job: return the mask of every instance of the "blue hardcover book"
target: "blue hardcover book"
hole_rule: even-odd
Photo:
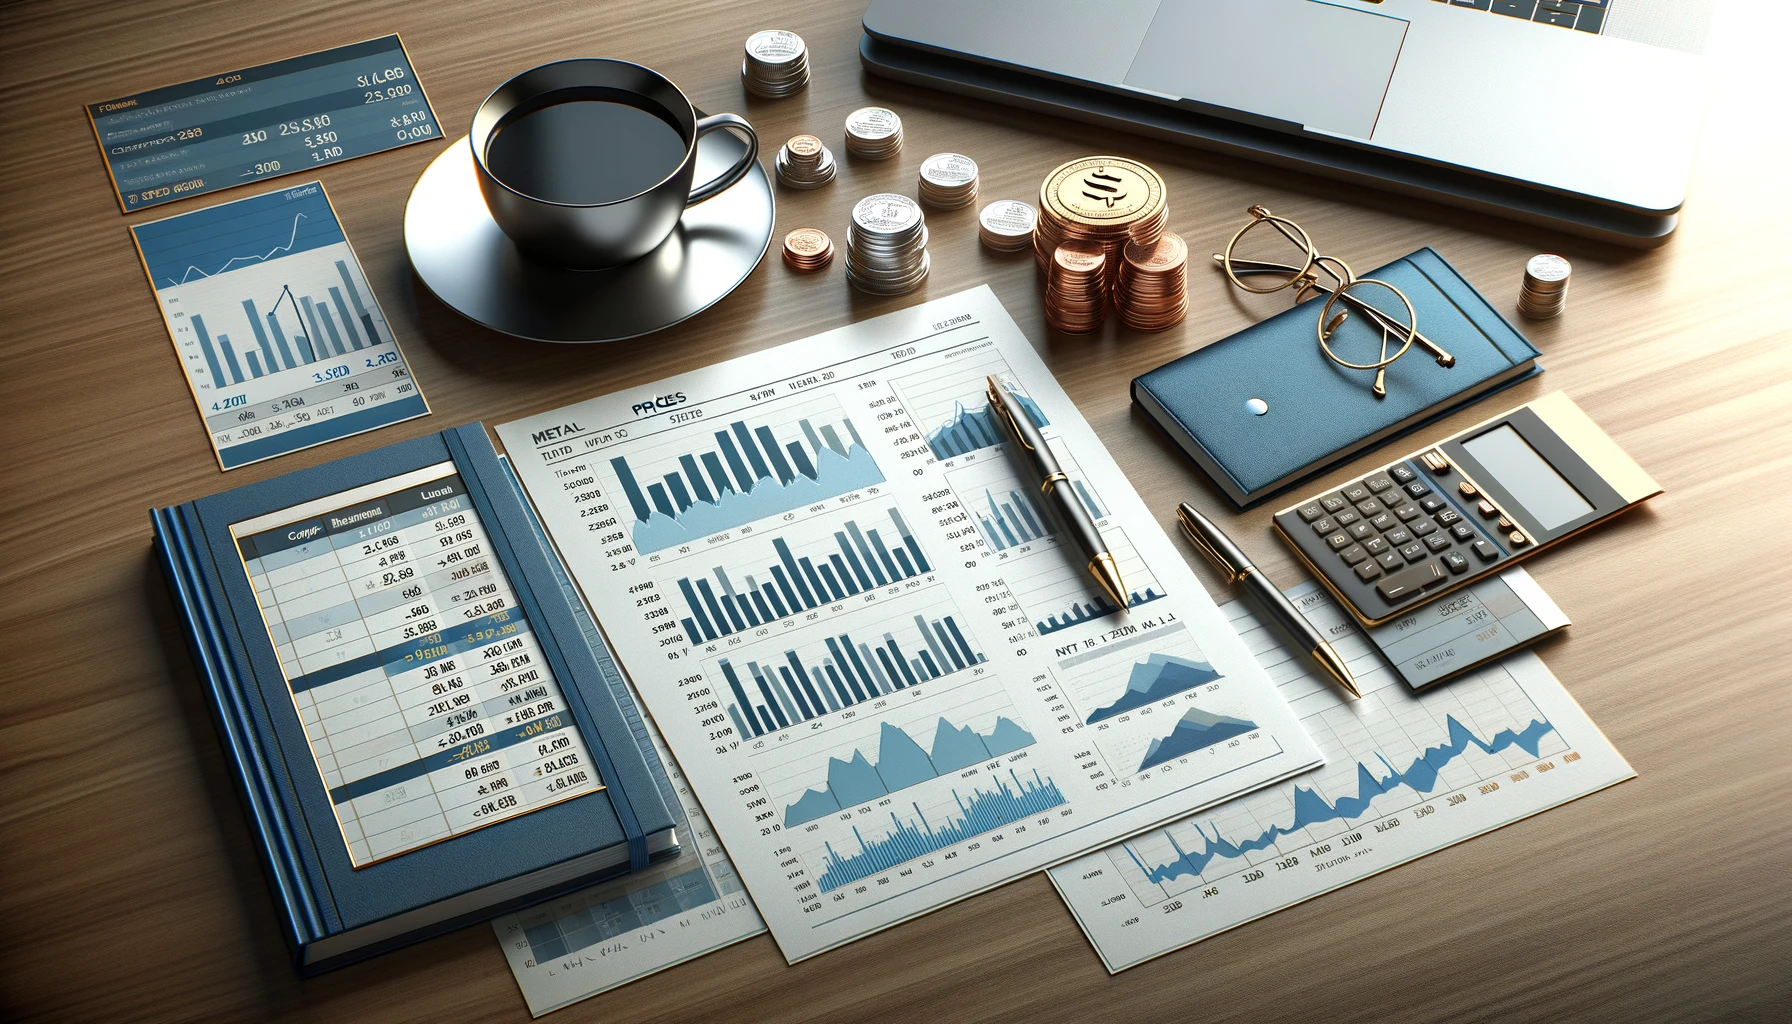
[[[1456,358],[1454,367],[1442,368],[1417,345],[1387,368],[1386,397],[1377,399],[1371,391],[1373,372],[1339,367],[1321,351],[1315,335],[1321,297],[1312,299],[1134,379],[1132,396],[1241,509],[1540,371],[1535,347],[1442,257],[1428,246],[1363,276],[1391,282],[1405,293],[1416,309],[1418,328]],[[1378,334],[1365,317],[1353,316],[1340,329],[1340,345],[1371,353]]]
[[[472,424],[152,512],[157,549],[300,972],[309,975],[631,870],[676,851],[675,819],[606,677],[607,651],[591,642],[532,529],[530,516],[481,425]]]

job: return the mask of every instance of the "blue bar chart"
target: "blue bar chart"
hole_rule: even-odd
[[[897,507],[885,508],[882,526],[862,525],[858,518],[848,519],[832,530],[803,531],[811,540],[774,535],[767,560],[757,568],[739,570],[733,575],[725,566],[715,565],[706,576],[680,577],[676,584],[688,612],[680,621],[688,641],[694,646],[837,602],[931,572],[933,567]]]
[[[667,449],[608,461],[633,516],[632,537],[636,549],[646,555],[882,482],[885,478],[851,420],[831,400],[796,407],[799,411],[814,408],[823,415],[789,415],[766,423],[739,418],[712,432],[713,445],[692,452],[676,441]]]
[[[844,630],[818,644],[786,649],[769,656],[719,658],[714,665],[734,699],[727,710],[742,738],[763,736],[901,690],[957,674],[985,663],[985,656],[975,649],[952,614],[931,618],[919,613],[907,621],[880,629]]]
[[[799,798],[785,806],[784,823],[788,829],[952,773],[1034,744],[1035,736],[1007,716],[997,716],[987,733],[955,724],[943,716],[937,717],[930,746],[925,749],[910,733],[886,720],[882,723],[877,748],[871,757],[855,747],[848,758],[829,757],[825,786],[805,790]]]
[[[999,552],[1051,536],[1057,531],[1055,525],[1031,494],[1018,488],[1011,488],[999,497],[989,488],[985,488],[981,502],[972,508],[979,534],[989,546]],[[1072,485],[1091,519],[1100,520],[1107,514],[1083,479],[1074,479]]]

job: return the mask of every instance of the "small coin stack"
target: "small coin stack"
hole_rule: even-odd
[[[745,56],[741,71],[744,86],[748,91],[765,98],[779,98],[793,94],[805,88],[809,81],[806,46],[801,36],[786,30],[767,30],[753,33],[745,43]]]
[[[1030,248],[1038,212],[1030,205],[1016,200],[997,200],[986,205],[979,211],[979,232],[982,243],[990,249],[1005,252],[1015,252]]]
[[[861,290],[877,294],[901,294],[912,290],[924,280],[930,268],[930,257],[926,248],[928,234],[923,213],[918,203],[906,196],[892,193],[883,193],[867,197],[854,206],[848,231],[847,276],[849,283]]]
[[[1048,326],[1063,333],[1076,334],[1090,333],[1101,326],[1108,303],[1108,289],[1105,281],[1106,253],[1100,244],[1085,240],[1073,240],[1056,248],[1047,280],[1045,309]]]
[[[834,247],[829,236],[818,228],[799,228],[787,233],[783,242],[783,253],[785,261],[793,268],[801,272],[813,272],[821,269],[831,262],[834,254]]]
[[[1054,252],[1067,241],[1085,240],[1097,243],[1106,255],[1105,272],[1110,292],[1115,286],[1126,243],[1154,244],[1167,221],[1167,201],[1164,181],[1153,169],[1137,161],[1111,156],[1094,156],[1068,162],[1053,170],[1041,184],[1039,216],[1033,239],[1036,259],[1042,275],[1049,274]]]
[[[1187,313],[1186,266],[1188,253],[1184,240],[1173,232],[1163,230],[1154,244],[1130,242],[1123,248],[1123,262],[1117,278],[1116,301],[1122,321],[1130,328],[1140,331],[1160,331],[1183,321]]]
[[[790,188],[808,190],[825,185],[834,178],[836,167],[834,155],[816,136],[804,134],[792,137],[780,148],[775,161],[776,174],[780,183]]]
[[[848,153],[864,159],[881,160],[894,156],[901,148],[903,135],[901,118],[893,111],[879,107],[865,107],[854,111],[847,118],[845,124],[845,145]]]
[[[942,210],[958,209],[973,203],[978,193],[979,175],[977,163],[965,155],[953,153],[937,153],[923,161],[918,173],[918,196],[921,202]]]
[[[1526,264],[1523,283],[1518,303],[1518,310],[1530,319],[1547,319],[1559,315],[1564,308],[1571,272],[1571,262],[1557,254],[1543,253],[1532,257]]]

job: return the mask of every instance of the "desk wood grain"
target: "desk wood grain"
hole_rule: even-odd
[[[763,937],[560,1012],[557,1021],[1417,1020],[1768,1020],[1792,1005],[1792,660],[1792,534],[1780,509],[1792,464],[1792,268],[1780,67],[1791,16],[1766,0],[1731,5],[1712,35],[1714,81],[1690,206],[1672,243],[1646,254],[871,79],[856,60],[859,5],[702,0],[650,3],[347,2],[114,4],[71,0],[0,7],[0,100],[12,171],[0,203],[0,337],[4,337],[0,618],[9,628],[0,693],[0,1018],[58,1020],[526,1020],[527,1014],[489,929],[468,929],[306,982],[295,978],[151,550],[147,510],[471,420],[501,422],[990,282],[1163,521],[1184,496],[1225,517],[1278,580],[1299,578],[1258,511],[1239,518],[1128,404],[1128,378],[1283,307],[1277,297],[1245,301],[1196,265],[1189,321],[1165,333],[1069,339],[1046,333],[1031,262],[980,249],[972,210],[931,214],[933,276],[916,296],[874,300],[848,291],[840,268],[800,277],[771,258],[731,297],[688,324],[624,346],[556,347],[502,338],[459,319],[413,282],[401,244],[407,190],[441,145],[417,146],[323,169],[345,226],[436,410],[433,417],[223,475],[216,470],[79,104],[399,30],[445,124],[462,125],[493,84],[538,61],[618,55],[663,69],[707,109],[743,112],[770,143],[810,130],[836,146],[845,113],[870,101],[895,106],[906,120],[906,150],[887,164],[846,160],[830,188],[779,195],[779,229],[817,224],[842,244],[849,204],[874,190],[910,191],[920,158],[951,149],[980,160],[985,198],[1034,196],[1046,170],[1075,155],[1117,151],[1150,161],[1169,180],[1172,226],[1205,253],[1258,201],[1299,219],[1326,248],[1368,267],[1430,243],[1509,312],[1526,256],[1555,249],[1575,261],[1567,314],[1527,326],[1549,371],[1510,399],[1565,388],[1668,488],[1650,506],[1534,562],[1532,571],[1575,621],[1542,655],[1640,772],[1637,780],[1110,978],[1043,877],[1024,880],[792,968]],[[747,98],[738,81],[741,41],[762,26],[794,28],[810,43],[813,86],[782,102]],[[1596,104],[1622,98],[1557,94],[1540,82],[1536,101]],[[1488,414],[1477,407],[1427,431],[1438,436]]]

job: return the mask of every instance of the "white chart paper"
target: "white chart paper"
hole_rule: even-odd
[[[786,956],[795,961],[1319,763],[1317,750],[1090,429],[987,287],[497,429],[533,501]],[[1032,406],[1118,554],[1133,600],[1124,612],[1105,604],[1011,468],[982,399],[986,374],[995,374]]]
[[[1363,690],[1363,700],[1349,701],[1314,674],[1308,659],[1280,644],[1241,601],[1223,607],[1327,756],[1325,768],[1278,786],[1270,787],[1054,868],[1048,874],[1112,973],[1635,776],[1631,768],[1534,653],[1522,651],[1421,694],[1414,694],[1356,629],[1333,631],[1349,617],[1311,581],[1287,592],[1346,659]]]

